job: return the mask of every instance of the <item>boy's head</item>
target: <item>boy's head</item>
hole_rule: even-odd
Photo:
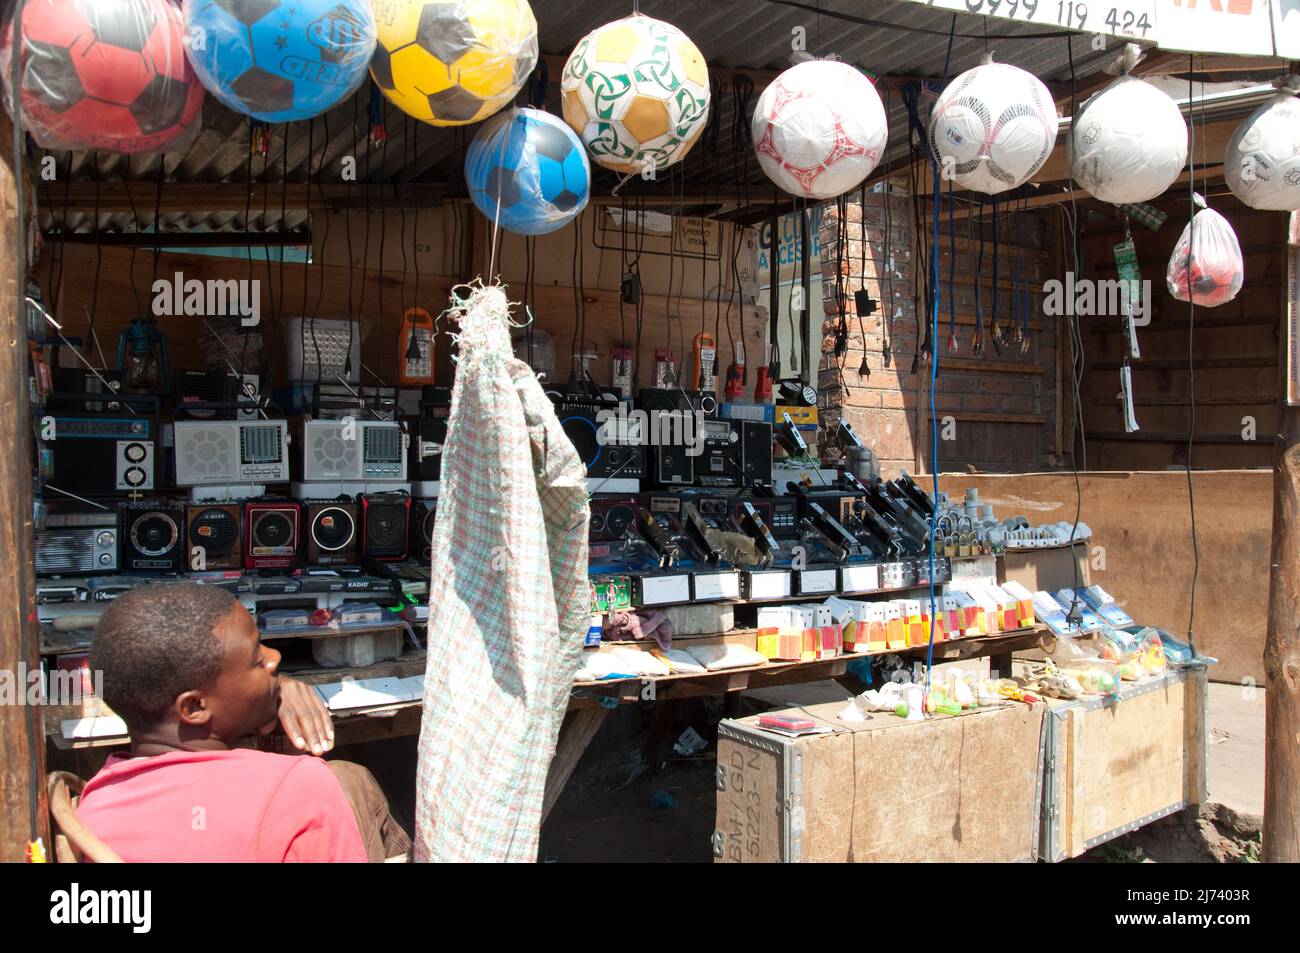
[[[90,652],[91,669],[102,672],[104,700],[123,718],[133,736],[164,731],[174,725],[178,734],[216,738],[229,743],[276,720],[279,697],[278,675],[279,652],[261,645],[255,621],[234,596],[219,587],[187,583],[146,585],[123,594],[111,604],[97,625]]]

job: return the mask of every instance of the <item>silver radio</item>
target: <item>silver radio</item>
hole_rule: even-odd
[[[307,482],[332,481],[405,481],[407,477],[407,437],[400,424],[394,422],[344,419],[340,420],[312,420],[305,423],[302,438],[303,480]]]
[[[46,528],[35,533],[35,564],[37,574],[44,575],[80,574],[115,571],[118,566],[118,537],[117,516],[115,512],[100,513],[49,513],[46,518]]]
[[[286,422],[281,420],[177,421],[174,425],[176,480],[177,486],[197,486],[282,483],[289,481],[288,435]]]

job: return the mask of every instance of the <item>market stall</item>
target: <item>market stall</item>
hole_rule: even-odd
[[[228,590],[248,612],[285,675],[313,687],[345,745],[419,735],[417,855],[465,858],[464,847],[426,840],[429,813],[508,779],[522,808],[500,824],[525,834],[491,858],[526,855],[584,752],[620,708],[653,707],[643,758],[653,767],[683,699],[833,679],[853,695],[849,706],[727,719],[717,729],[719,858],[754,860],[1061,860],[1206,797],[1204,686],[1220,656],[1226,678],[1273,678],[1290,642],[1263,651],[1270,496],[1259,483],[1295,396],[1276,394],[1293,361],[1300,196],[1300,15],[1265,2],[1234,13],[1161,2],[1121,4],[1103,18],[1072,5],[983,13],[978,4],[890,2],[871,14],[771,1],[707,11],[669,0],[610,8],[523,0],[287,4],[121,0],[113,17],[80,0],[30,0],[8,15],[0,56],[10,118],[0,247],[16,250],[18,293],[0,302],[9,456],[3,472],[3,662],[38,674],[39,698],[0,715],[5,786],[34,792],[0,819],[0,858],[48,834],[40,779],[57,766],[87,777],[132,738],[101,694],[90,658],[99,617],[122,594],[182,579]],[[966,745],[988,770],[953,773],[906,845],[897,842],[891,805],[920,771]],[[453,762],[490,749],[508,760],[474,781]],[[762,836],[744,836],[748,791],[762,798]],[[283,733],[246,743],[286,752]]]

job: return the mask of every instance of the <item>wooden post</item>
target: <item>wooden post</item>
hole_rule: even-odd
[[[1300,267],[1300,213],[1293,213],[1288,254],[1289,276],[1282,348],[1283,375],[1278,450],[1274,472],[1274,500],[1268,626],[1264,654],[1266,687],[1265,792],[1262,857],[1267,862],[1300,862],[1300,801],[1296,798],[1300,781],[1300,703],[1300,407],[1289,406],[1288,356],[1296,345],[1294,323],[1300,316],[1300,293],[1297,289]]]
[[[14,703],[0,704],[0,862],[23,862],[28,841],[41,836],[49,855],[51,851],[45,789],[43,712],[39,705],[27,705],[27,673],[39,671],[33,554],[32,487],[32,439],[28,395],[28,358],[24,294],[16,266],[23,237],[19,233],[18,183],[24,174],[21,157],[13,155],[13,127],[6,114],[0,110],[0,268],[0,420],[0,567],[0,666],[14,685]]]

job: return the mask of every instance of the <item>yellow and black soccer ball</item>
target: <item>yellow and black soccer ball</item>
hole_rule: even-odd
[[[534,69],[538,54],[537,23],[527,0],[373,0],[378,40],[370,75],[390,101],[412,117],[437,126],[457,126],[481,121],[510,103]]]

